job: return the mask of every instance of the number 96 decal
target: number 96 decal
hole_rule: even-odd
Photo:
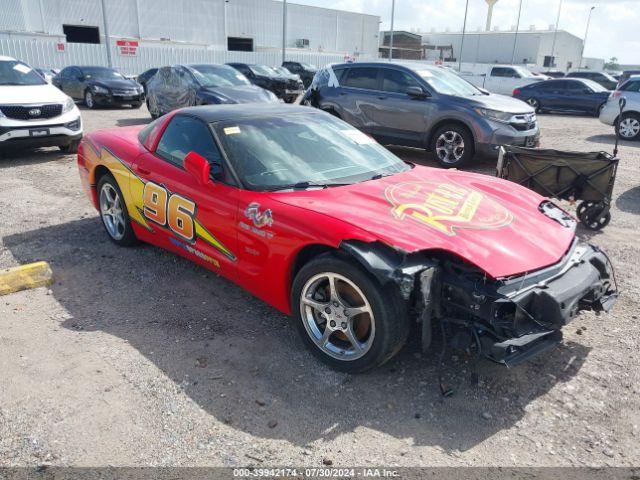
[[[195,235],[194,218],[196,211],[196,204],[192,201],[176,193],[172,194],[168,192],[165,188],[152,182],[147,182],[144,187],[143,198],[143,214],[149,220],[161,226],[170,228],[175,234],[184,239],[191,242],[195,242]]]

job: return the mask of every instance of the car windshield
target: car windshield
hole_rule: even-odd
[[[4,61],[0,61],[0,85],[24,86],[35,85],[42,85],[46,84],[43,78],[34,70],[27,65],[21,62],[13,60],[8,60]]]
[[[81,68],[83,75],[87,78],[94,78],[106,80],[124,80],[125,78],[122,74],[112,69],[101,67],[83,67]]]
[[[271,68],[264,65],[250,65],[249,67],[253,72],[254,74],[259,75],[270,77],[275,76],[276,74]]]
[[[515,67],[511,67],[523,78],[535,78],[536,76],[534,73],[527,69],[523,67],[517,66],[513,66]]]
[[[272,69],[276,71],[279,75],[290,76],[292,75],[286,68],[282,67],[272,67]]]
[[[583,80],[583,81],[585,85],[586,85],[591,89],[596,92],[607,92],[608,90],[604,87],[598,83],[594,81],[586,79]]]
[[[245,186],[251,190],[280,190],[296,188],[320,187],[355,183],[408,170],[409,166],[369,137],[343,121],[327,115],[299,113],[285,116],[262,117],[215,123],[213,127],[229,160]]]
[[[231,67],[225,66],[201,65],[192,66],[196,78],[203,87],[223,87],[249,85],[250,83],[243,74]]]
[[[465,96],[476,95],[482,95],[481,91],[473,85],[454,73],[449,72],[443,69],[436,70],[417,70],[416,73],[421,77],[433,88],[439,93],[449,95]]]

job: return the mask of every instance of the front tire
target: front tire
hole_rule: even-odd
[[[84,96],[84,102],[86,106],[90,109],[94,109],[96,107],[95,100],[90,90],[86,90]]]
[[[381,365],[395,355],[405,342],[409,331],[409,321],[405,306],[394,287],[384,287],[357,264],[333,254],[323,254],[305,265],[296,276],[293,283],[291,303],[297,328],[304,342],[315,356],[333,369],[350,373],[360,373]]]
[[[74,140],[69,143],[70,144],[64,145],[60,145],[59,148],[63,153],[68,154],[73,154],[77,153],[80,142],[80,140]]]
[[[446,124],[437,129],[432,138],[432,146],[435,153],[436,160],[443,168],[459,168],[470,162],[474,155],[475,151],[475,147],[473,137],[469,130],[461,124],[454,123],[450,124]]]
[[[122,193],[114,177],[110,174],[106,174],[100,178],[97,186],[98,194],[100,216],[104,227],[110,239],[119,246],[131,246],[138,242],[134,232]]]
[[[635,113],[631,113],[627,114],[623,114],[622,119],[616,123],[616,131],[622,139],[632,141],[640,139],[640,115]]]

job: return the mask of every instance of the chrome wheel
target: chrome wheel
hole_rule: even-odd
[[[304,328],[311,339],[322,352],[336,359],[343,361],[351,361],[362,357],[370,350],[375,336],[375,321],[372,309],[368,300],[359,287],[346,277],[336,273],[326,272],[311,277],[302,288],[300,299],[300,310]]]
[[[461,160],[464,154],[464,149],[465,147],[464,140],[460,133],[453,131],[446,131],[437,138],[435,148],[437,156],[443,163],[450,164],[456,163]]]
[[[625,138],[630,139],[634,138],[640,134],[640,121],[633,117],[629,117],[622,120],[619,125],[619,132],[621,137]]]
[[[100,192],[100,211],[102,219],[109,235],[115,240],[120,240],[124,238],[126,227],[125,218],[123,210],[123,205],[118,193],[111,184],[105,182]]]
[[[94,101],[92,95],[93,94],[89,91],[88,90],[85,94],[85,103],[88,108],[93,108],[94,106]]]

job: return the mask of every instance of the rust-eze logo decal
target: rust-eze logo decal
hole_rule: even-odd
[[[390,186],[385,191],[385,196],[391,205],[393,216],[400,220],[411,219],[450,236],[456,236],[456,229],[498,229],[509,225],[513,220],[513,216],[509,210],[480,192],[460,185],[453,182],[419,181],[415,182],[406,182]]]

